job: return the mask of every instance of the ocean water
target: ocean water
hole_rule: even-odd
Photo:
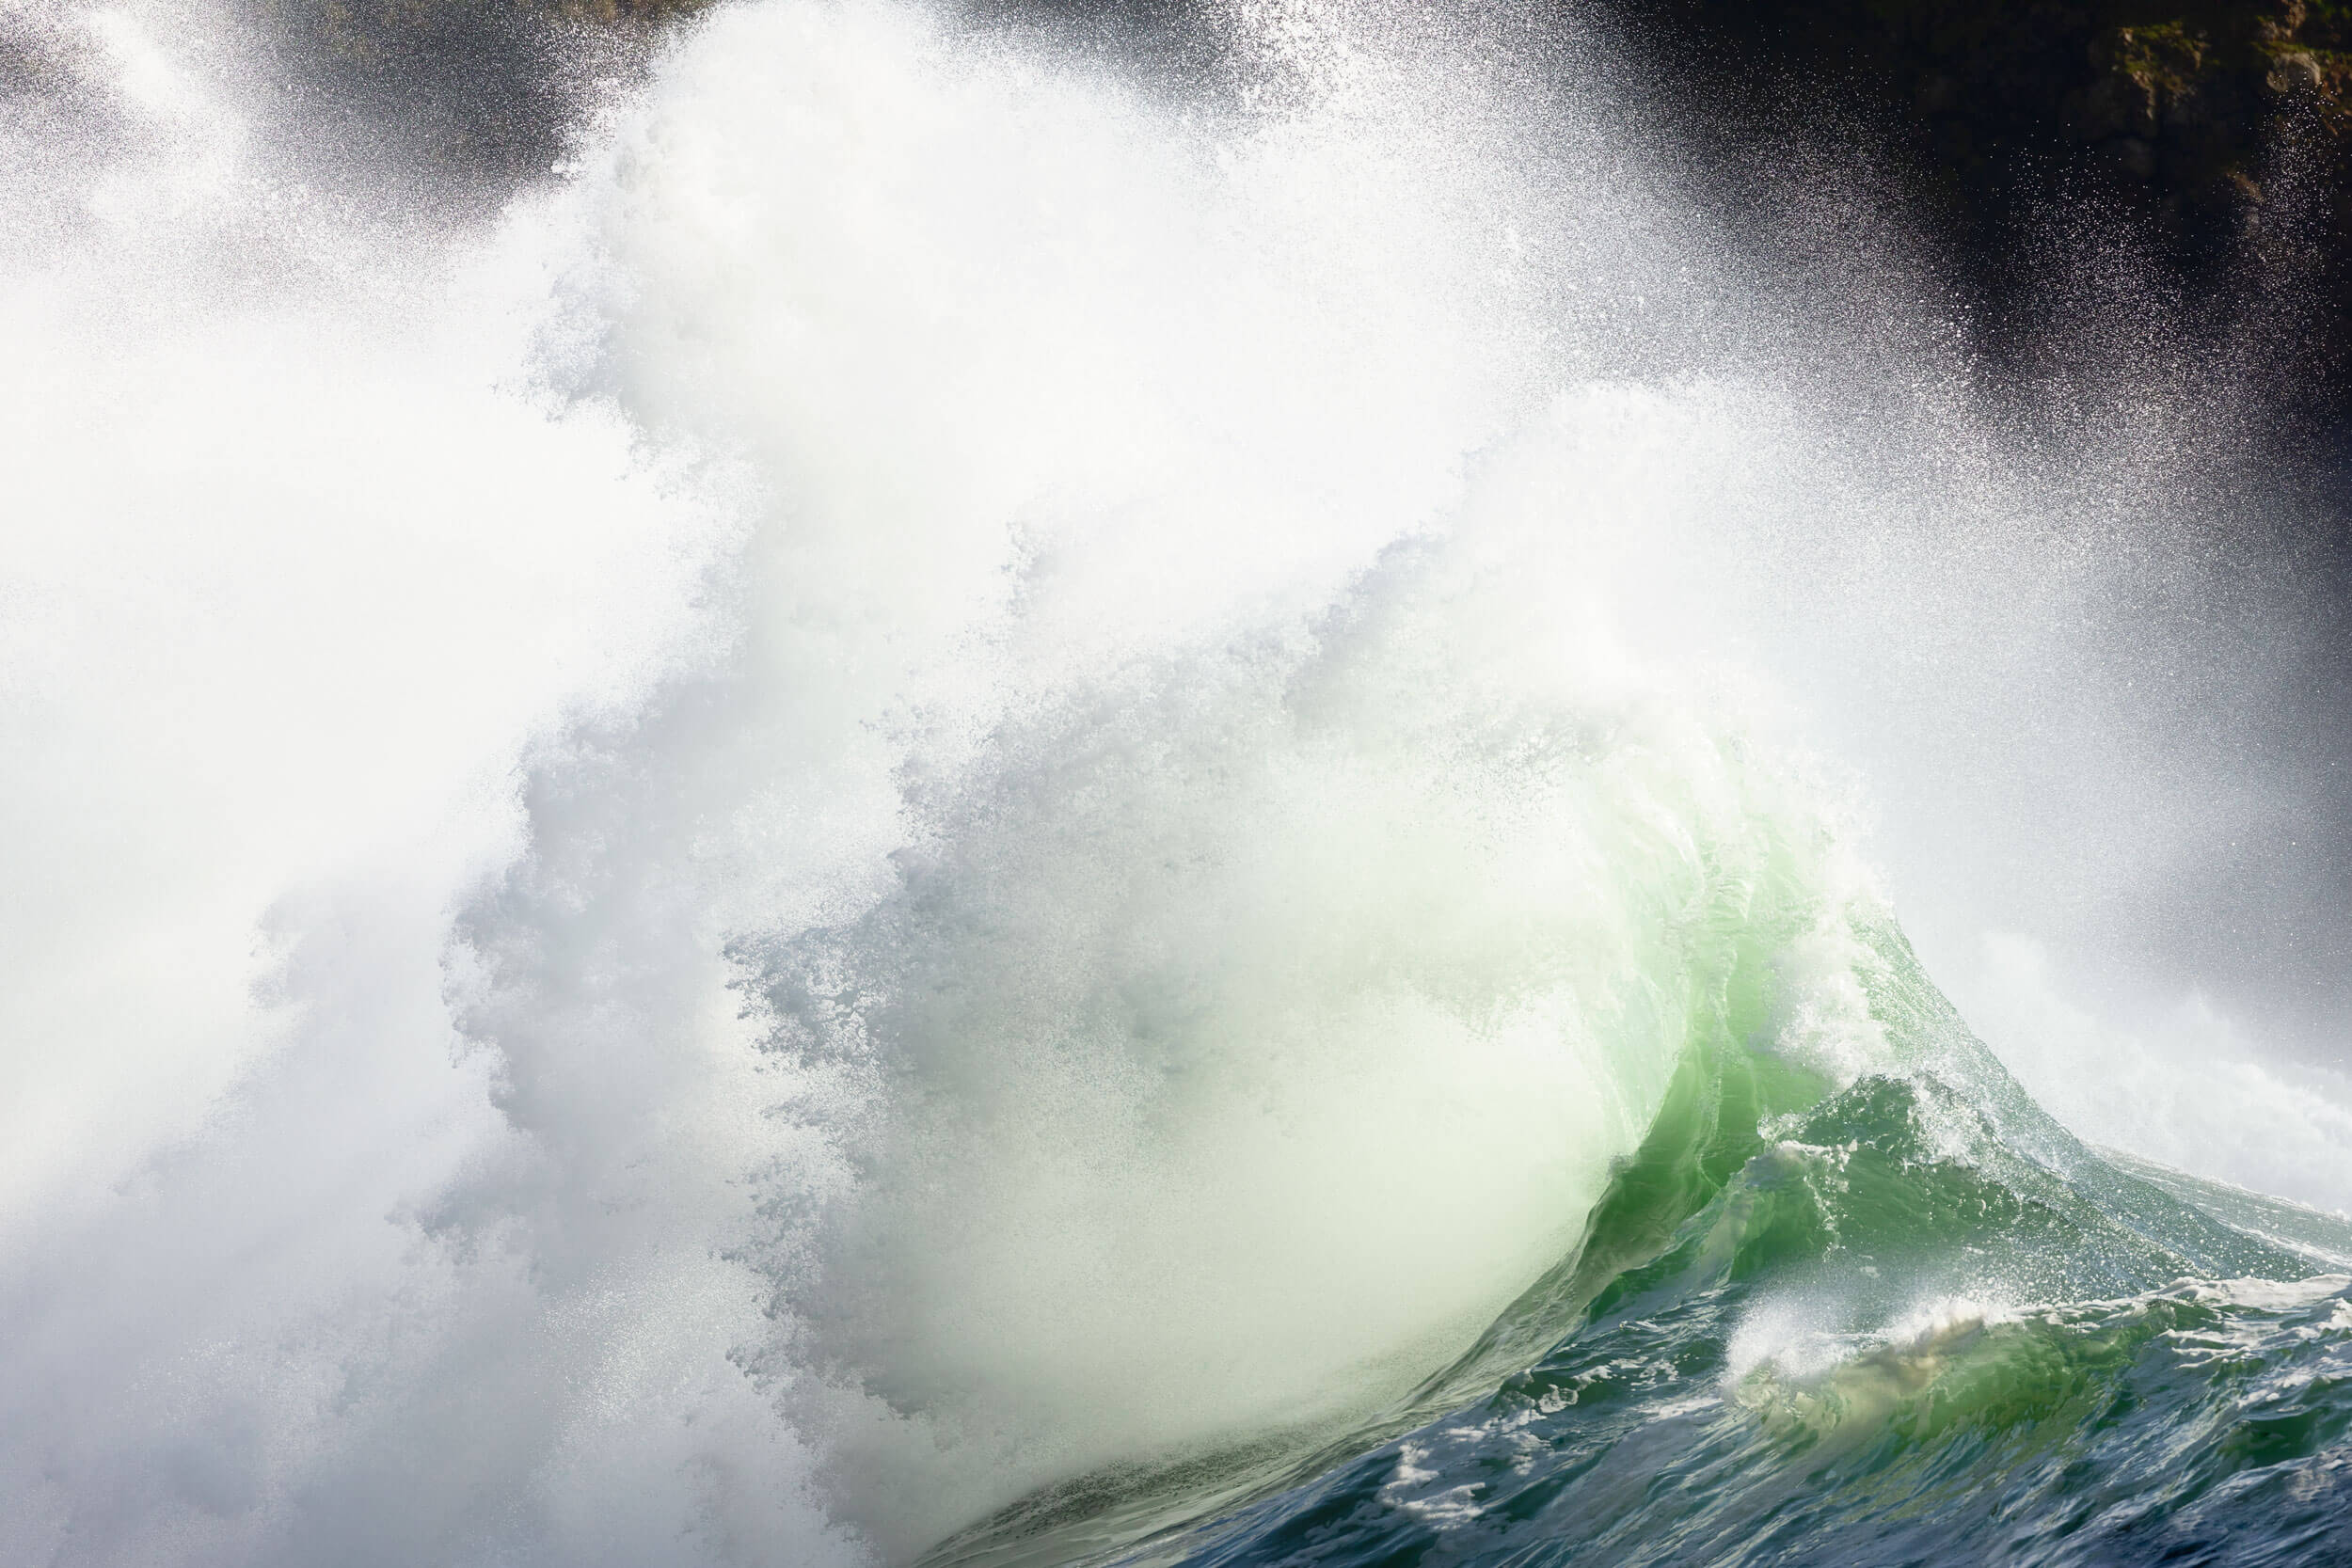
[[[504,63],[544,136],[437,143],[441,66],[306,55],[286,7],[30,0],[2,11],[0,796],[12,830],[0,951],[0,1560],[54,1565],[1246,1562],[2325,1563],[2352,1556],[2352,1103],[2335,1033],[2333,654],[2296,515],[2244,464],[2250,414],[2226,374],[2148,352],[2133,287],[2093,298],[2055,386],[2005,379],[1971,350],[1956,297],[1864,167],[1756,154],[1751,204],[1729,206],[1614,43],[1575,16],[1243,0],[1167,36],[877,0],[732,0],[671,31],[644,60],[564,33]]]
[[[1272,1439],[1050,1487],[951,1539],[926,1560],[943,1562],[2331,1562],[2350,1552],[2344,1448],[2352,1424],[2345,1372],[2352,1347],[2352,1227],[2341,1218],[2083,1146],[2040,1112],[1991,1061],[1888,931],[1871,998],[1941,1069],[1870,1074],[1834,1093],[1740,1049],[1736,990],[1700,1025],[1659,1118],[1591,1214],[1584,1236],[1454,1364],[1371,1424],[1338,1437]]]

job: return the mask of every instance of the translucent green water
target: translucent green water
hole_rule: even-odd
[[[1379,1422],[1342,1433],[1295,1433],[1158,1468],[1093,1475],[1030,1499],[940,1548],[940,1564],[1085,1560],[1187,1563],[2323,1564],[2352,1561],[2352,1229],[2329,1216],[2086,1148],[2038,1109],[1968,1032],[1893,928],[1873,931],[1869,1000],[1902,1065],[1834,1090],[1761,1051],[1770,977],[1739,970],[1698,1018],[1669,1097],[1639,1151],[1621,1164],[1576,1248],[1511,1306],[1461,1359]]]

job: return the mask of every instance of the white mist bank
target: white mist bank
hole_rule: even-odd
[[[668,672],[703,663],[727,634],[698,607],[702,576],[731,544],[738,517],[677,483],[618,412],[532,395],[553,229],[528,210],[489,244],[385,231],[285,183],[281,154],[220,87],[201,12],[41,8],[24,20],[72,76],[72,116],[12,99],[6,131],[11,200],[44,225],[8,228],[0,460],[8,478],[0,602],[0,794],[12,832],[0,925],[0,1558],[24,1562],[453,1560],[510,1549],[572,1560],[658,1561],[698,1517],[766,1557],[824,1529],[791,1492],[791,1441],[715,1347],[631,1344],[626,1290],[691,1309],[723,1340],[757,1331],[756,1300],[713,1274],[699,1238],[665,1271],[628,1260],[595,1301],[550,1307],[519,1249],[438,1241],[431,1207],[459,1173],[516,1155],[490,1056],[464,1045],[445,998],[451,923],[460,902],[523,843],[512,776],[520,746],[584,713],[629,710]],[[707,1505],[708,1484],[676,1479],[705,1438],[766,1459],[741,1504]],[[629,1402],[700,1388],[693,1443]]]
[[[8,266],[5,455],[9,484],[4,660],[12,852],[7,1036],[39,1045],[7,1056],[0,1212],[58,1202],[55,1182],[109,1182],[159,1138],[172,1138],[273,1034],[264,988],[279,965],[272,908],[348,872],[455,884],[514,852],[508,793],[516,739],[582,705],[628,705],[695,636],[694,582],[724,541],[725,520],[673,492],[611,410],[553,408],[518,394],[541,295],[514,245],[466,255],[336,221],[246,166],[243,122],[176,72],[168,17],[110,12],[58,20],[87,70],[115,70],[128,86],[105,109],[130,121],[56,149],[20,124],[8,153],[19,171],[57,163],[63,222]]]
[[[96,107],[75,138],[19,113],[8,199],[59,220],[7,250],[1,797],[19,830],[0,920],[0,1556],[62,1563],[852,1561],[899,1558],[1041,1481],[1382,1400],[1443,1360],[1571,1239],[1740,942],[1761,943],[1781,985],[1776,1045],[1836,1076],[1877,1049],[1844,958],[1848,914],[1874,903],[1857,782],[1804,743],[1867,733],[1883,756],[1946,756],[1869,701],[1897,675],[1979,721],[2101,579],[2088,550],[2053,575],[2033,551],[2114,524],[1974,422],[1958,367],[1774,315],[1621,127],[1521,116],[1511,69],[1422,17],[1369,25],[1320,6],[1239,8],[1253,92],[1191,104],[905,6],[775,1],[720,8],[487,231],[387,226],[309,192],[301,149],[260,146],[233,47],[170,8],[31,11]],[[2059,1109],[2099,1054],[2026,1018]],[[2258,1139],[2281,1107],[2243,1096],[2211,1113]]]

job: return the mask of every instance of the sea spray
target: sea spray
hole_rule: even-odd
[[[0,1451],[10,1555],[69,1562],[1056,1560],[1129,1548],[1280,1551],[1361,1505],[1335,1548],[1410,1549],[1518,1518],[1480,1492],[1499,1460],[1562,1550],[1681,1549],[1635,1502],[1706,1410],[1731,1422],[1690,1451],[1760,1478],[1717,1515],[1752,1524],[1790,1484],[1720,1372],[1743,1314],[1801,1302],[1864,1370],[1922,1300],[2153,1299],[2153,1270],[2290,1272],[2333,1252],[2313,1223],[2125,1180],[2018,1096],[1924,977],[1860,852],[1862,784],[1798,742],[1827,733],[1915,784],[2045,752],[2137,666],[2091,661],[2117,581],[2197,594],[2161,463],[2083,437],[2082,470],[2009,451],[1957,357],[1907,334],[1917,293],[1857,258],[1824,302],[1761,267],[1677,194],[1620,102],[1559,87],[1506,20],[1241,6],[1225,78],[1184,86],[911,6],[769,3],[714,10],[484,232],[352,189],[334,143],[276,135],[275,74],[198,8],[42,9],[109,110],[66,139],[10,126],[27,200],[73,221],[10,243],[10,465],[40,527],[11,528],[8,801],[30,823],[8,923],[16,1098]],[[2333,1451],[2324,1379],[2273,1421],[2219,1382],[2185,1393],[2228,1466]],[[2322,1296],[2256,1324],[2224,1291],[2227,1327],[2264,1345],[2263,1397],[2335,1353]],[[1968,874],[2010,838],[1912,802],[1898,849],[1947,841]],[[1896,1261],[1837,1252],[1919,1203],[1969,1210]],[[2022,1274],[1981,1261],[2045,1211],[2114,1246],[2026,1253]],[[2067,787],[2146,803],[2142,777],[2119,763]],[[1694,1329],[1647,1340],[1637,1297]],[[1621,1467],[1577,1490],[1597,1433]]]
[[[1741,990],[1735,1030],[1765,1032],[1835,1079],[1871,1056],[1877,1038],[1859,999],[1799,958],[1807,942],[1850,942],[1848,904],[1870,895],[1804,788],[1665,693],[1532,652],[1526,634],[1558,609],[1528,559],[1465,570],[1469,542],[1400,548],[1297,649],[1247,645],[1154,664],[994,733],[977,767],[920,787],[896,888],[862,916],[739,946],[786,1059],[861,1095],[840,1117],[858,1184],[804,1223],[810,1248],[785,1281],[796,1356],[916,1424],[893,1453],[879,1433],[839,1466],[852,1506],[893,1512],[941,1490],[925,1473],[941,1448],[1002,1465],[990,1486],[1019,1488],[1107,1464],[1364,1413],[1426,1377],[1567,1246],[1617,1157],[1642,1138],[1691,1035]]]

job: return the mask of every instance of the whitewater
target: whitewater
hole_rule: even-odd
[[[2081,312],[2094,394],[2002,384],[1972,353],[1936,274],[1860,172],[1760,160],[1750,207],[1725,207],[1604,35],[1534,12],[1246,0],[1204,10],[1206,45],[887,0],[737,0],[679,24],[633,64],[570,34],[572,110],[523,177],[459,176],[321,106],[263,7],[12,0],[1,11],[0,807],[0,1559],[21,1563],[2101,1562],[2317,1562],[2352,1550],[2352,1080],[2265,1031],[2335,1038],[2326,944],[2233,991],[2329,893],[2294,850],[2338,784],[2302,703],[2328,668],[2302,562],[2243,488],[2248,416],[2229,381],[2107,354],[2132,293]],[[2197,891],[2217,852],[2273,842],[2251,904]],[[2183,931],[2221,980],[2177,972]]]

